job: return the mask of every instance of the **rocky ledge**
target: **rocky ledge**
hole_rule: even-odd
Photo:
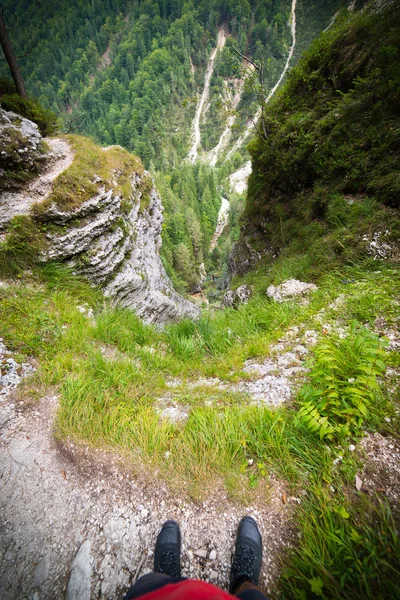
[[[100,187],[98,195],[83,203],[79,208],[65,212],[52,205],[46,215],[46,219],[62,227],[53,232],[47,233],[48,247],[43,256],[44,260],[68,261],[76,273],[84,276],[91,282],[102,287],[105,295],[124,307],[134,309],[137,314],[147,322],[158,324],[178,320],[184,317],[196,319],[199,315],[199,309],[175,292],[162,264],[159,253],[161,246],[161,232],[163,219],[161,199],[155,188],[150,191],[148,205],[144,210],[139,207],[142,194],[140,190],[141,175],[132,176],[132,207],[127,215],[122,208],[120,196],[111,189],[107,191]]]
[[[45,157],[46,149],[36,124],[29,120],[21,117],[14,112],[10,112],[0,109],[0,190],[13,188],[28,180],[41,170]]]
[[[68,169],[75,169],[77,160],[82,162],[82,152],[73,152],[67,139],[57,140],[66,147],[64,154],[54,156],[54,152],[49,152],[47,166],[41,176],[12,195],[5,192],[0,196],[1,229],[6,232],[10,222],[16,215],[27,215],[37,223],[38,228],[43,234],[43,249],[40,256],[41,262],[57,261],[66,263],[73,268],[74,273],[84,276],[89,282],[102,288],[105,295],[121,306],[133,309],[146,322],[160,324],[185,318],[198,319],[201,310],[175,292],[160,259],[161,233],[163,220],[161,199],[152,182],[148,173],[144,171],[139,161],[134,162],[131,155],[121,148],[112,147],[102,150],[92,144],[91,151],[97,153],[99,164],[107,163],[107,153],[113,153],[110,163],[113,168],[104,167],[101,176],[91,173],[88,166],[87,186],[98,191],[91,198],[73,204],[60,202],[58,189],[57,201],[52,201],[52,186],[60,175],[65,179]],[[16,131],[14,137],[15,143],[23,148],[22,156],[29,162],[29,155],[42,145],[42,139],[34,123],[16,117],[11,124]],[[69,152],[71,156],[70,166],[58,168]],[[9,118],[0,108],[0,121]],[[0,148],[2,131],[9,131],[10,127],[0,130]],[[47,148],[51,148],[53,140],[47,140]],[[40,186],[41,179],[46,179],[46,186]],[[28,143],[34,133],[35,144]],[[82,144],[90,142],[81,138]],[[77,194],[82,190],[77,188]]]

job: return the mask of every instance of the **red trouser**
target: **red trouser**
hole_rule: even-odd
[[[174,578],[158,573],[150,573],[143,576],[133,585],[124,598],[124,600],[132,600],[138,598],[145,600],[232,600],[233,596],[213,585],[200,581],[181,578]],[[257,588],[244,581],[237,589],[235,596],[243,600],[267,600],[266,596]]]

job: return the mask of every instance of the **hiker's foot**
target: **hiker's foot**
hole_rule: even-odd
[[[154,567],[154,571],[160,573],[173,577],[181,577],[180,559],[181,543],[181,538],[179,526],[175,521],[169,520],[164,523],[160,532],[157,538],[155,549]]]
[[[252,517],[247,516],[242,518],[238,526],[235,551],[232,563],[229,592],[233,593],[235,589],[245,581],[249,581],[255,585],[258,585],[260,575],[262,556],[262,538],[256,522]]]

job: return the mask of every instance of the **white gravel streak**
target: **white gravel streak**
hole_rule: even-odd
[[[229,179],[230,186],[233,191],[239,194],[243,194],[246,190],[248,186],[248,178],[252,171],[251,161],[247,161],[245,165],[235,172],[230,175],[228,179]]]
[[[226,126],[216,146],[208,153],[207,160],[211,166],[215,166],[224,151],[228,145],[231,135],[233,126],[237,116],[235,111],[241,99],[246,79],[253,70],[254,72],[254,66],[248,62],[247,71],[242,80],[239,81],[238,89],[231,106],[233,112],[229,116],[227,120]]]
[[[296,43],[296,6],[297,0],[292,0],[290,20],[291,25],[292,43],[284,68],[277,82],[268,95],[265,101],[266,105],[275,93],[282,81],[289,67],[292,58]],[[227,154],[225,159],[228,160],[237,151],[241,148],[247,138],[253,130],[254,126],[258,121],[261,115],[261,109],[258,109],[252,120]]]
[[[230,202],[226,198],[222,198],[221,205],[218,215],[217,225],[210,245],[210,253],[217,246],[218,240],[226,226],[228,222],[230,206]]]
[[[192,146],[188,155],[189,162],[195,163],[198,156],[198,148],[200,145],[201,140],[200,131],[200,121],[203,110],[208,100],[210,84],[214,69],[214,64],[218,51],[223,49],[226,39],[224,30],[222,28],[218,33],[217,44],[216,48],[211,53],[205,75],[204,87],[197,106],[195,116],[192,127]]]

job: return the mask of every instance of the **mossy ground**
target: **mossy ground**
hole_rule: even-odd
[[[117,146],[112,147],[105,151],[89,139],[79,136],[65,136],[74,151],[74,158],[70,167],[64,171],[54,180],[51,193],[44,201],[33,203],[29,215],[14,217],[8,225],[5,238],[0,242],[0,276],[15,275],[25,267],[37,264],[41,253],[47,246],[46,234],[50,231],[63,233],[65,228],[49,222],[48,210],[54,204],[62,211],[68,212],[77,208],[84,202],[96,196],[101,188],[108,190],[112,188],[115,194],[120,196],[122,213],[128,215],[135,203],[140,202],[139,211],[148,210],[153,183],[150,176],[146,174],[140,160],[125,150]],[[133,189],[132,181],[139,176],[137,189]]]
[[[33,215],[44,217],[49,207],[54,203],[61,209],[67,211],[78,207],[84,202],[97,195],[100,183],[107,190],[112,188],[126,202],[132,201],[132,193],[131,178],[136,174],[143,175],[144,169],[139,159],[120,147],[114,146],[105,151],[91,140],[82,136],[68,135],[66,138],[75,152],[74,159],[72,165],[55,179],[51,193],[44,201],[33,206]],[[144,194],[148,193],[148,180],[144,177]]]
[[[233,395],[205,385],[195,391],[186,384],[203,377],[217,377],[228,383],[247,379],[242,370],[245,359],[268,357],[270,345],[294,324],[318,331],[322,337],[328,325],[346,328],[352,321],[373,328],[377,316],[384,318],[388,328],[396,328],[399,272],[392,262],[370,260],[368,264],[327,271],[317,279],[319,288],[307,306],[294,301],[276,305],[261,292],[240,309],[207,314],[197,323],[183,321],[160,332],[144,324],[130,311],[110,307],[101,295],[57,265],[49,265],[0,290],[2,298],[0,313],[4,342],[22,358],[33,355],[39,362],[38,372],[21,388],[21,398],[33,399],[56,389],[61,397],[55,426],[58,439],[112,450],[127,457],[136,472],[168,482],[170,487],[200,500],[222,482],[232,498],[241,501],[251,498],[256,488],[262,490],[274,476],[285,481],[295,497],[308,490],[299,510],[296,525],[303,536],[292,557],[288,556],[281,585],[288,597],[303,598],[319,597],[310,590],[323,586],[325,598],[341,598],[359,594],[366,598],[395,597],[399,584],[398,548],[390,509],[385,501],[351,493],[356,471],[361,468],[360,455],[347,452],[348,443],[357,443],[363,432],[355,430],[350,438],[328,442],[311,433],[297,418],[298,400],[275,410],[248,405],[244,394]],[[364,424],[364,431],[395,435],[399,426],[396,399],[386,391],[393,381],[384,380]],[[183,426],[161,421],[154,407],[156,400],[171,391],[167,384],[174,377],[182,380],[173,400],[191,406],[189,419]],[[84,304],[94,309],[94,322],[77,310],[76,306]],[[393,368],[399,367],[399,356],[389,352],[385,362]],[[340,295],[345,296],[339,308],[330,305]],[[332,460],[339,455],[346,456],[338,468]],[[365,567],[369,573],[368,581],[361,575]]]

